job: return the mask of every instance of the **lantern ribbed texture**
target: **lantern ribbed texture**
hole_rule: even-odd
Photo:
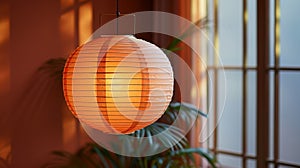
[[[81,122],[93,128],[106,133],[117,134],[128,134],[145,127],[151,124],[161,117],[171,100],[173,89],[173,73],[172,68],[168,59],[161,49],[154,45],[143,40],[137,39],[133,36],[125,35],[116,35],[112,36],[102,36],[79,47],[70,55],[66,63],[63,74],[63,87],[65,99],[69,108],[74,115],[79,118]]]

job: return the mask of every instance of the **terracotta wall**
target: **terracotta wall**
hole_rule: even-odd
[[[70,129],[67,129],[66,121],[65,117],[69,118],[73,116],[64,113],[65,107],[61,89],[61,83],[54,79],[48,77],[46,73],[37,72],[38,67],[50,58],[63,57],[67,56],[79,43],[78,30],[70,30],[71,36],[64,35],[61,24],[72,20],[74,16],[66,15],[63,22],[61,16],[63,12],[61,1],[57,0],[1,0],[0,3],[0,55],[0,116],[0,157],[6,157],[9,151],[11,151],[11,161],[12,167],[30,167],[32,168],[39,167],[49,159],[49,155],[51,151],[59,149],[75,149],[84,142],[78,142],[77,138],[68,141],[69,147],[65,147],[66,134],[71,132],[76,133],[81,133],[71,127],[76,125],[69,124]],[[111,13],[115,13],[115,1],[109,0],[91,0],[90,4],[92,8],[91,30],[95,29],[99,27],[99,14]],[[128,13],[153,9],[153,5],[152,0],[143,1],[139,0],[129,0],[131,1],[120,0],[120,9],[122,13]],[[73,0],[65,0],[67,4]],[[5,34],[8,38],[3,38]]]
[[[53,58],[66,57],[95,30],[100,27],[100,16],[104,14],[114,14],[116,2],[113,0],[45,0],[41,1],[37,0],[0,0],[0,157],[5,158],[7,157],[12,167],[32,168],[39,167],[48,161],[50,156],[50,151],[64,149],[72,152],[89,140],[84,134],[77,122],[66,108],[62,93],[61,82],[53,78],[49,78],[49,74],[37,70],[45,61]],[[141,11],[157,10],[175,13],[188,18],[190,11],[181,9],[185,6],[189,6],[188,1],[182,0],[120,0],[120,13],[125,14]],[[143,38],[165,47],[170,39],[159,36],[153,36],[153,34],[141,34]],[[79,20],[83,20],[82,24]]]

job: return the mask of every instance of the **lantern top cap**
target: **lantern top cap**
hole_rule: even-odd
[[[134,35],[102,35],[99,37],[134,37]]]

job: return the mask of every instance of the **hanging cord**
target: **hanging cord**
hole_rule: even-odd
[[[119,25],[118,20],[120,15],[119,8],[119,0],[116,0],[116,11],[117,23],[117,27],[116,25],[117,31],[117,36],[119,34],[119,30],[117,29],[119,29]]]

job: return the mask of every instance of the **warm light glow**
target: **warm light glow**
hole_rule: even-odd
[[[208,55],[207,51],[208,49],[208,45],[206,41],[202,39],[200,34],[195,33],[191,39],[192,41],[192,48],[199,51],[192,52],[192,69],[197,81],[197,85],[193,85],[191,91],[191,103],[195,104],[198,107],[206,111],[209,111],[206,109],[207,105],[206,98],[207,80],[205,62],[207,62],[207,58],[204,55]],[[206,118],[197,118],[196,124],[192,129],[190,133],[191,140],[191,147],[207,147],[205,143],[199,143],[203,138],[198,136],[202,136],[207,135],[202,133],[206,131],[204,124],[206,123]],[[200,19],[207,17],[207,5],[208,5],[206,0],[192,0],[192,14],[191,16],[192,22],[196,22]],[[202,166],[207,167],[209,166],[204,163]],[[202,55],[198,55],[195,53],[201,53]],[[201,60],[202,57],[205,60]],[[201,134],[199,135],[199,131]],[[200,160],[197,161],[200,162]]]
[[[2,137],[0,137],[0,159],[3,158],[7,158],[11,153],[11,146],[10,139]]]
[[[201,56],[196,54],[196,53],[200,53],[204,55],[207,55],[207,42],[202,39],[200,34],[195,33],[191,39],[192,41],[192,47],[197,52],[192,52],[192,69],[196,77],[197,83],[197,85],[193,85],[190,93],[192,100],[191,98],[192,103],[198,105],[196,106],[201,106],[201,109],[205,109],[204,103],[205,104],[206,104],[205,99],[206,101],[206,78],[205,74],[206,72],[206,68],[203,63],[204,62],[201,62],[206,60],[201,60]],[[207,1],[205,0],[193,0],[191,1],[192,5],[192,14],[191,16],[192,22],[196,22],[207,17]],[[199,92],[202,95],[198,95]]]
[[[244,22],[247,23],[248,23],[248,10],[245,10],[243,13],[244,18]]]
[[[9,28],[10,22],[8,18],[3,18],[5,19],[1,19],[0,22],[0,30],[1,34],[0,39],[0,45],[6,41],[7,39],[8,41],[9,35]]]
[[[0,3],[0,33],[1,31],[0,40],[0,94],[7,94],[8,91],[9,93],[10,87],[10,72],[9,53],[9,46],[10,28],[9,9],[9,5],[5,3]]]
[[[63,9],[63,10],[73,6],[74,4],[74,0],[60,0],[61,9]]]
[[[207,11],[206,6],[207,8],[207,1],[205,0],[192,0],[191,3],[191,21],[194,22],[198,21],[201,17],[202,18],[206,17]]]
[[[83,44],[89,37],[92,33],[92,7],[91,3],[87,3],[80,7],[79,12],[79,44]]]
[[[60,29],[61,43],[64,44],[62,49],[62,53],[67,53],[69,54],[74,49],[77,44],[75,38],[75,13],[74,11],[70,11],[68,12],[63,14],[60,18]]]
[[[217,55],[219,55],[219,37],[218,22],[218,11],[219,7],[218,6],[218,1],[220,0],[214,0],[214,10],[213,8],[214,16],[214,40],[213,40],[215,48],[214,61],[214,65],[217,66],[218,66],[219,62]]]
[[[124,134],[131,133],[153,123],[163,114],[171,100],[173,92],[173,75],[172,68],[168,59],[161,49],[152,44],[142,40],[137,39],[132,36],[127,36],[119,35],[117,36],[103,36],[77,48],[69,58],[65,66],[63,80],[65,98],[70,110],[76,116],[84,123],[94,128],[107,133]]]

